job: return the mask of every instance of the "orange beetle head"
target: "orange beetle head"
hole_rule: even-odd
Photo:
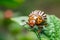
[[[35,24],[35,20],[33,15],[31,16],[29,16],[28,23],[29,25],[33,27]]]

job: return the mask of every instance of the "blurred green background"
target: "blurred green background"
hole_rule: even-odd
[[[29,13],[35,10],[41,10],[46,12],[44,13],[56,15],[58,17],[60,17],[60,0],[0,0],[0,40],[38,40],[38,39],[35,33],[33,32],[29,32],[28,30],[25,34],[26,29],[24,29],[24,27],[15,22],[10,20],[11,19],[5,20],[4,17],[4,11],[9,9],[13,11],[13,17],[27,16],[29,15]],[[7,26],[3,24],[5,24],[6,22]]]
[[[38,10],[42,10],[46,12],[44,13],[54,14],[58,16],[59,18],[60,16],[59,17],[60,10],[59,12],[60,8],[60,0],[0,0],[0,10],[12,9],[13,11],[18,12],[19,12],[19,15],[25,15],[23,16],[27,15],[32,11],[37,9]]]

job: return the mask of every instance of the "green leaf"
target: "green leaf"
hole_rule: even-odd
[[[43,34],[40,34],[40,37],[41,40],[60,40],[60,19],[53,15],[47,15],[47,26],[42,29],[45,31],[41,33]],[[26,27],[28,30],[29,28],[29,26],[24,24],[26,24],[27,21],[28,23],[28,17],[26,16],[21,16],[23,17],[12,18],[10,19],[16,22],[20,25]],[[39,35],[37,35],[39,33],[35,32],[39,29],[35,27],[34,30],[36,35],[39,36]],[[23,21],[22,22],[22,20],[23,20]]]
[[[47,38],[48,36],[50,40],[60,40],[60,33],[59,35],[60,31],[60,19],[53,15],[48,15],[47,18],[47,22],[48,24],[45,30],[46,31],[44,31],[47,36]]]
[[[41,39],[42,40],[49,40],[49,38],[43,34],[40,35]]]
[[[27,21],[28,23],[28,17],[26,16],[22,16],[20,17],[12,18],[10,19],[16,22],[20,24],[18,25],[25,25],[26,23]]]

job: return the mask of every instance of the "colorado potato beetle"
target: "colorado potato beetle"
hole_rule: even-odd
[[[45,11],[36,10],[35,11],[31,11],[33,12],[29,14],[29,16],[28,23],[31,28],[34,28],[35,25],[37,25],[39,29],[38,30],[37,32],[40,33],[42,30],[44,25],[45,26],[47,23],[46,22],[47,16],[46,18],[47,15],[43,12]]]
[[[33,12],[29,14],[28,24],[33,27],[35,25],[39,25],[46,20],[46,15],[43,11],[37,10],[33,11]]]

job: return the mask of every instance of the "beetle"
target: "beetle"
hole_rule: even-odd
[[[39,10],[37,10],[33,11],[32,13],[30,13],[28,21],[28,24],[33,27],[35,24],[38,25],[39,25],[44,22],[46,18],[46,14],[43,12]]]
[[[28,23],[31,28],[34,28],[35,25],[37,25],[39,29],[38,32],[39,32],[43,29],[43,25],[44,26],[47,24],[46,21],[47,18],[46,17],[47,15],[43,12],[45,11],[36,10],[35,11],[31,11],[33,12],[29,14],[29,16]]]

